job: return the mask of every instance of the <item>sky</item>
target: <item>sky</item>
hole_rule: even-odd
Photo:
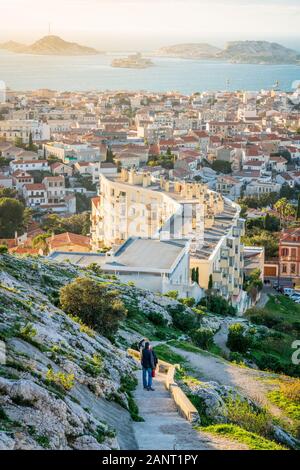
[[[298,44],[300,50],[300,0],[127,0],[0,0],[0,41],[12,39],[30,43],[47,34],[51,23],[51,33],[61,36],[67,40],[72,40],[105,50],[150,49],[179,42],[206,41],[219,46],[228,40],[241,39],[256,39],[277,40],[286,45],[291,46]]]

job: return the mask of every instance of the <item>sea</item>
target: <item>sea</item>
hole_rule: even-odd
[[[4,82],[6,87],[12,90],[23,91],[45,88],[61,91],[84,91],[93,90],[97,91],[114,90],[145,90],[157,92],[176,91],[186,94],[212,90],[253,90],[270,89],[278,82],[279,89],[286,91],[291,91],[296,81],[300,81],[300,65],[275,65],[235,64],[205,60],[189,60],[173,58],[151,57],[155,66],[144,69],[133,69],[113,68],[110,64],[114,58],[126,55],[127,54],[106,54],[102,55],[69,57],[25,55],[11,53],[0,50],[0,81]]]

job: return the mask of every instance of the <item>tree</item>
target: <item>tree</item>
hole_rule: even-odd
[[[227,343],[228,348],[232,351],[238,352],[241,353],[245,353],[249,347],[250,346],[250,342],[249,338],[245,333],[245,327],[239,323],[235,323],[230,326],[229,329]]]
[[[25,146],[23,142],[22,138],[18,137],[16,137],[14,143],[16,147],[23,148],[24,150]]]
[[[0,188],[0,198],[5,198],[3,197],[9,198],[13,198],[13,199],[17,197],[17,191],[15,189],[9,188]]]
[[[43,230],[51,233],[60,234],[65,232],[69,232],[77,234],[86,235],[90,232],[90,226],[91,222],[90,219],[90,215],[87,211],[82,213],[73,215],[67,218],[62,218],[55,214],[51,214],[44,217],[41,224]]]
[[[208,290],[211,291],[213,287],[213,279],[212,274],[209,275]]]
[[[34,148],[33,140],[32,136],[32,132],[30,131],[29,137],[28,150],[33,150]]]
[[[107,149],[106,158],[106,162],[113,163],[114,163],[114,158],[115,156],[110,148]]]
[[[300,195],[299,193],[298,200],[297,210],[296,219],[299,220],[300,218]]]
[[[278,253],[278,249],[279,245],[278,238],[275,234],[268,232],[264,230],[260,230],[258,234],[252,235],[247,235],[242,238],[242,243],[247,246],[263,246],[265,249],[265,254],[266,258],[273,258],[277,257]]]
[[[60,290],[60,303],[63,310],[67,313],[78,317],[88,326],[94,329],[102,335],[112,338],[118,329],[119,322],[125,318],[126,314],[126,310],[121,300],[120,300],[118,291],[114,290],[110,290],[107,286],[92,279],[80,277],[64,287]]]
[[[47,243],[47,238],[48,240],[51,236],[51,234],[47,233],[43,234],[40,234],[33,238],[32,243],[33,248],[40,249],[42,250],[44,255],[47,255],[49,252],[49,247]]]
[[[211,345],[213,345],[213,332],[208,328],[201,327],[193,331],[191,334],[192,339],[195,344],[199,347],[203,349],[208,350]]]
[[[211,166],[213,170],[226,174],[228,174],[232,172],[231,163],[226,161],[220,160],[215,160],[212,164]]]
[[[236,312],[234,307],[224,298],[218,295],[210,295],[205,298],[201,299],[200,304],[206,306],[209,311],[217,314],[224,315],[235,315]]]
[[[275,203],[274,207],[275,209],[278,213],[281,221],[284,220],[284,221],[290,218],[295,216],[296,210],[295,212],[295,207],[291,204],[290,204],[286,198],[281,198]]]
[[[14,199],[5,197],[0,199],[0,238],[12,238],[15,236],[15,232],[21,230],[23,225],[24,218],[24,207],[22,203]]]

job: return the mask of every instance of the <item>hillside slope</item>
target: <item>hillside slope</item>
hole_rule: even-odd
[[[42,38],[31,45],[27,46],[13,41],[9,41],[1,45],[0,44],[0,48],[16,53],[20,53],[40,55],[64,55],[68,56],[87,55],[92,55],[99,54],[99,51],[90,47],[85,46],[72,42],[68,42],[57,36],[49,35]]]
[[[132,421],[127,410],[128,398],[124,392],[120,390],[122,378],[133,375],[134,364],[121,349],[114,346],[105,337],[84,329],[54,305],[58,289],[79,274],[72,266],[67,270],[37,259],[19,259],[5,255],[0,257],[0,338],[6,346],[7,359],[0,367],[0,449],[90,449],[135,448],[136,444],[132,433]]]

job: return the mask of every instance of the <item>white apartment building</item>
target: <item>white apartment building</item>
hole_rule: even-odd
[[[37,141],[50,140],[50,129],[49,125],[43,122],[36,120],[20,120],[16,119],[14,120],[10,120],[0,121],[0,137],[4,138],[8,141],[13,141],[17,138],[20,138],[25,144],[29,143],[29,138],[31,133],[33,141]]]
[[[44,144],[43,147],[46,158],[52,155],[58,158],[65,163],[85,162],[100,161],[102,159],[99,147],[95,147],[88,145],[90,144],[82,143],[66,144],[62,142],[50,142],[52,143]]]
[[[92,199],[92,244],[94,250],[121,244],[131,237],[136,237],[165,240],[182,239],[188,239],[190,244],[190,263],[191,267],[199,268],[199,285],[206,290],[212,275],[213,287],[236,306],[243,309],[243,302],[244,294],[242,290],[243,278],[243,252],[240,237],[243,233],[244,221],[239,217],[240,211],[239,206],[215,192],[210,190],[203,184],[176,181],[172,182],[161,177],[155,180],[149,173],[123,169],[117,177],[100,176],[100,186],[99,197]]]
[[[9,165],[11,169],[12,173],[18,170],[25,172],[32,171],[50,171],[50,168],[48,163],[47,160],[29,160],[25,161],[21,160],[13,160]]]
[[[64,198],[66,193],[65,184],[65,180],[64,176],[50,176],[43,178],[43,183],[47,191],[47,199],[49,204],[57,204],[64,201]]]
[[[47,190],[44,184],[25,184],[23,187],[23,193],[25,201],[27,206],[34,208],[44,205],[48,203],[47,196]]]

